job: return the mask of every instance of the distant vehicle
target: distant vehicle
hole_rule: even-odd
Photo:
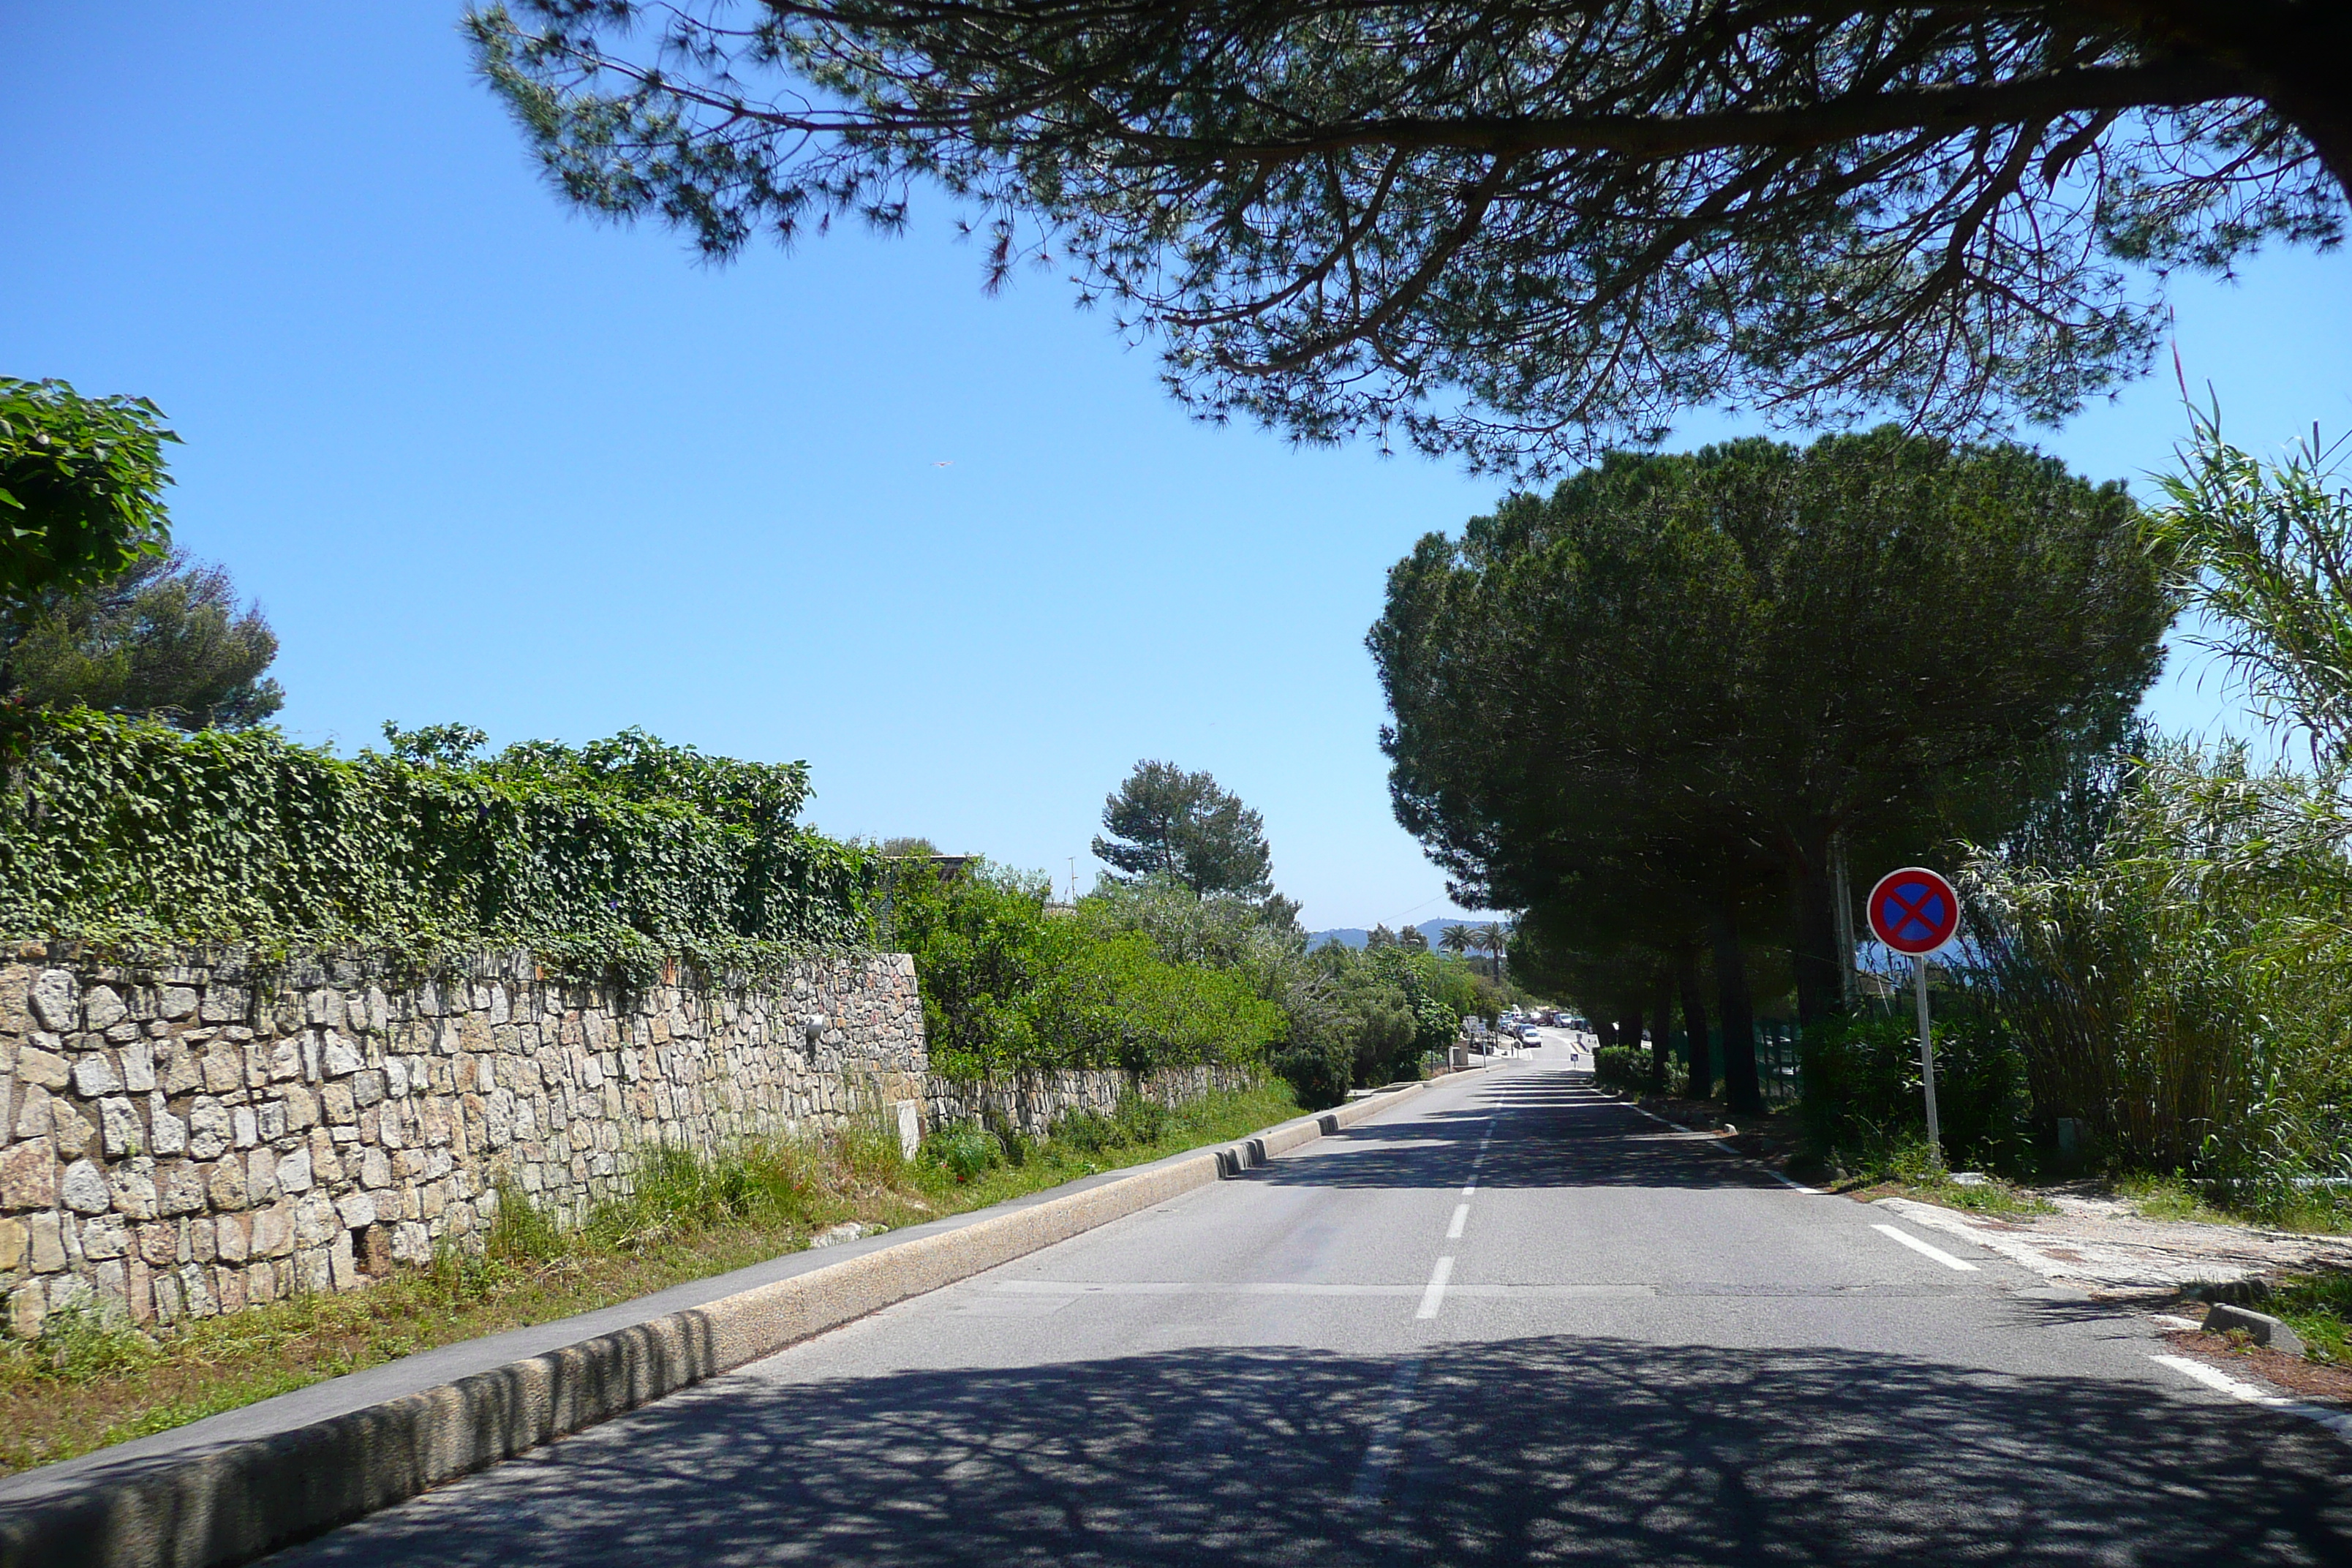
[[[1530,1044],[1540,1043],[1540,1032],[1538,1027],[1532,1025],[1522,1025],[1515,1031],[1520,1039]]]

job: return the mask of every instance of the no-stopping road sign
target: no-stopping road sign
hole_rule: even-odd
[[[1869,924],[1876,939],[1896,952],[1914,957],[1934,956],[1950,944],[1956,935],[1959,915],[1958,898],[1951,884],[1938,873],[1921,868],[1906,868],[1887,874],[1872,889],[1867,904]]]

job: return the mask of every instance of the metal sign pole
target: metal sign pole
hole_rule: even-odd
[[[1927,959],[1922,955],[1914,957],[1919,1047],[1924,1082],[1926,1119],[1932,1161],[1938,1170],[1943,1166],[1936,1092],[1934,1057],[1931,1038],[1929,1005],[1927,980]]]

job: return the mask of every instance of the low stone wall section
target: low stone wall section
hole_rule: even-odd
[[[763,993],[716,993],[670,983],[633,996],[545,982],[526,954],[483,958],[460,978],[394,984],[357,959],[261,969],[233,957],[143,967],[82,963],[68,951],[31,945],[0,963],[0,1278],[9,1333],[35,1335],[47,1312],[90,1301],[142,1323],[203,1317],[306,1291],[355,1289],[488,1226],[501,1180],[570,1218],[628,1191],[635,1150],[664,1143],[715,1151],[749,1137],[822,1131],[856,1113],[891,1110],[909,1134],[930,1089],[912,959],[901,954],[808,961]]]
[[[1014,1127],[1031,1137],[1044,1137],[1061,1118],[1076,1110],[1108,1116],[1123,1098],[1131,1094],[1174,1108],[1213,1092],[1244,1090],[1260,1082],[1260,1075],[1244,1068],[1221,1065],[1203,1065],[1139,1074],[1112,1070],[1073,1070],[1026,1074],[980,1082],[961,1082],[932,1078],[925,1114],[929,1126],[947,1126],[975,1121]]]

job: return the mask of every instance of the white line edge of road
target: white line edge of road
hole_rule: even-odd
[[[1798,1182],[1774,1167],[1752,1157],[1719,1138],[1708,1137],[1705,1141],[1714,1148],[1755,1165],[1790,1190],[1812,1195],[1822,1195],[1822,1190]],[[1633,1100],[1622,1100],[1615,1101],[1659,1123],[1687,1133],[1696,1131],[1658,1114]]]
[[[2184,1356],[2156,1354],[2151,1360],[2200,1384],[2244,1403],[2280,1410],[2314,1422],[2347,1442],[2352,1442],[2352,1414],[2310,1405],[2234,1378],[2214,1367]]]
[[[1909,1248],[1956,1271],[1979,1271],[1979,1265],[1960,1258],[1906,1233],[1893,1226],[1883,1224],[1873,1224],[1872,1228]]]

